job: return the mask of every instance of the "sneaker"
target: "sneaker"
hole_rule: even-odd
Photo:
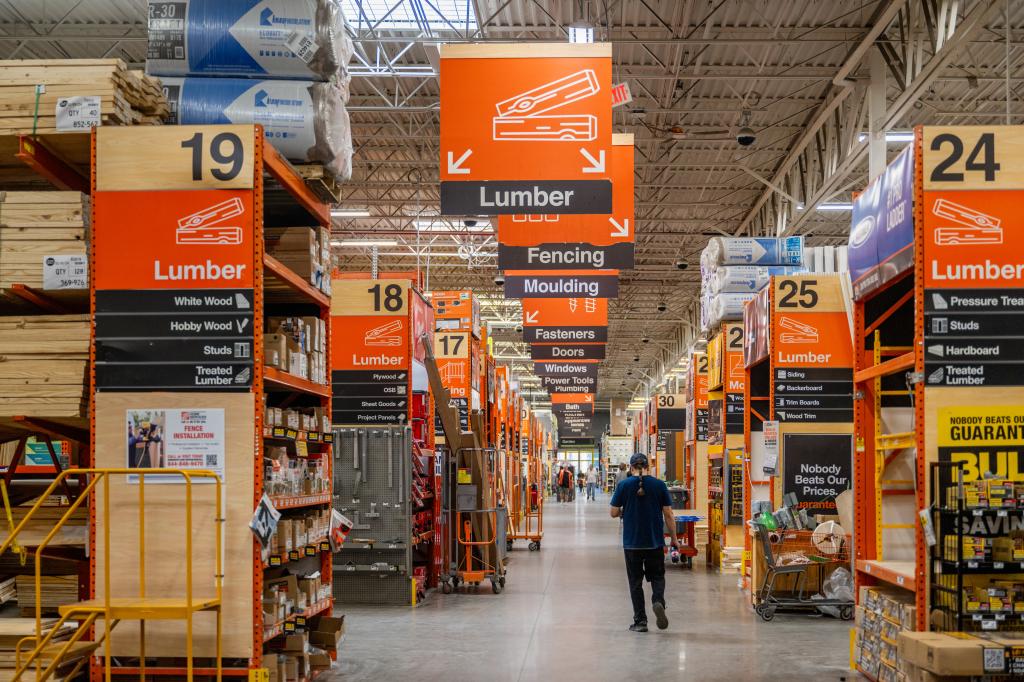
[[[654,612],[656,616],[656,622],[658,629],[665,630],[668,626],[669,622],[666,613],[666,609],[664,604],[660,602],[654,602],[652,606]]]
[[[644,633],[648,632],[648,627],[646,623],[633,623],[628,629],[632,632],[637,632]]]

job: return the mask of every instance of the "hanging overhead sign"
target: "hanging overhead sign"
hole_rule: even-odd
[[[581,243],[543,243],[532,246],[513,246],[498,244],[498,269],[505,272],[520,270],[581,270],[632,269],[634,265],[634,245],[630,243],[621,243],[604,246]],[[538,231],[553,226],[545,225],[538,225]]]
[[[441,46],[440,61],[441,105],[440,159],[442,215],[477,215],[567,213],[610,213],[612,209],[612,184],[610,180],[611,130],[611,44],[487,45],[451,44]]]
[[[599,364],[595,361],[580,361],[576,362],[534,362],[534,374],[540,377],[596,377]]]
[[[519,213],[498,216],[498,241],[504,247],[523,247],[550,244],[582,244],[608,247],[633,243],[635,227],[635,204],[634,195],[635,179],[634,156],[634,140],[632,134],[615,134],[613,138],[611,161],[611,173],[614,189],[613,207],[610,213],[585,215],[570,215],[547,212],[536,214]],[[617,267],[627,269],[633,266],[617,266],[610,263],[616,257],[621,258],[625,251],[619,251],[617,256],[606,256],[607,268]],[[540,256],[534,256],[535,261],[540,260]],[[605,251],[607,255],[616,251]]]
[[[1017,224],[1024,197],[1024,178],[1019,161],[1024,135],[1019,126],[988,126],[923,127],[923,240],[924,244],[925,382],[930,386],[1024,386],[1024,355],[1020,350],[1024,336],[1024,235]]]
[[[536,360],[600,360],[606,358],[606,344],[589,344],[568,345],[560,344],[531,344],[531,359]]]
[[[587,394],[596,392],[597,380],[596,376],[541,376],[542,386],[553,393],[566,393]]]
[[[505,298],[560,298],[573,297],[596,298],[616,298],[618,294],[618,274],[614,271],[587,272],[583,271],[560,271],[556,273],[525,271],[505,272],[504,294]]]
[[[530,343],[603,343],[607,341],[608,309],[608,300],[601,298],[532,298],[521,300],[524,331],[524,340]]]
[[[655,397],[657,427],[659,431],[677,431],[685,430],[686,420],[685,398],[684,394],[663,394]]]

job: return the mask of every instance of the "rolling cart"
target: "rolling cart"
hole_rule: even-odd
[[[676,533],[679,540],[678,552],[671,552],[670,548],[666,546],[666,552],[672,563],[677,563],[683,568],[692,568],[693,558],[699,553],[695,543],[695,524],[704,517],[693,515],[674,515],[676,526]],[[666,539],[670,538],[667,533]]]
[[[764,580],[755,597],[755,612],[766,622],[773,620],[777,610],[818,612],[819,607],[832,607],[837,608],[841,619],[849,620],[853,617],[854,603],[852,599],[829,599],[818,593],[805,595],[809,570],[816,570],[819,586],[823,583],[826,569],[849,564],[849,535],[834,533],[823,533],[818,530],[772,530],[759,523],[754,522],[757,538],[763,548],[766,570]],[[795,596],[780,596],[774,593],[776,579],[780,576],[790,576],[796,575]]]

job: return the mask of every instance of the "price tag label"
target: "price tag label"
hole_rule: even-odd
[[[289,560],[298,560],[301,556],[299,552],[294,550],[289,553]]]
[[[905,581],[905,577],[901,575],[897,576],[897,577],[896,581],[898,585],[903,585]]]
[[[305,556],[316,556],[318,552],[317,546],[307,546],[305,549]]]
[[[1008,514],[1006,510],[1000,510],[997,512],[997,516],[1001,518],[1005,518],[1009,515]]]
[[[996,630],[998,626],[997,622],[994,620],[981,620],[981,629],[987,631]]]
[[[1004,569],[1004,563],[1002,562],[994,562],[992,567],[996,570],[1000,570]]]
[[[43,257],[43,290],[89,289],[88,275],[89,271],[88,258],[84,253],[80,255],[55,255]]]
[[[97,96],[77,96],[58,99],[55,111],[55,126],[58,131],[89,131],[92,127],[101,125],[101,98]]]
[[[979,565],[977,561],[968,561],[967,563],[967,567],[971,569],[977,569]]]
[[[295,621],[296,626],[301,627],[305,627],[307,623],[306,617],[304,616],[298,616]]]
[[[320,551],[328,551],[330,550],[330,546],[329,542],[321,542],[319,546]]]
[[[282,565],[282,558],[279,556],[271,556],[268,562],[270,566],[274,567]]]
[[[295,623],[291,621],[289,621],[284,624],[283,631],[286,633],[294,633],[296,628]]]
[[[974,509],[972,512],[973,516],[978,517],[982,517],[983,515],[983,511],[979,509]]]

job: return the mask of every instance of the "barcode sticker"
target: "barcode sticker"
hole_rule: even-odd
[[[312,61],[319,47],[309,34],[293,31],[288,37],[285,43],[288,48],[298,57],[308,64]]]
[[[43,257],[43,290],[89,289],[88,274],[88,260],[85,254],[79,255],[55,255]]]
[[[55,126],[58,131],[87,131],[94,126],[101,126],[101,98],[97,96],[77,96],[58,99],[55,110]]]
[[[983,668],[985,672],[1003,672],[1005,664],[1005,656],[1003,648],[989,648],[987,647],[983,649]],[[985,629],[996,629],[994,628],[982,628]]]

